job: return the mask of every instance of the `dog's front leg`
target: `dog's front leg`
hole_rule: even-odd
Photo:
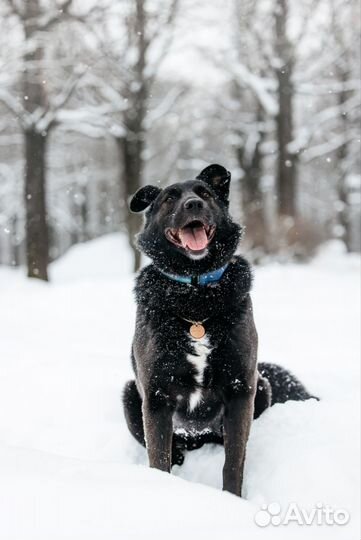
[[[231,397],[226,403],[223,424],[225,455],[225,462],[223,470],[223,489],[239,496],[241,496],[246,447],[254,412],[254,393],[244,395],[236,395]]]
[[[170,473],[171,468],[173,427],[172,424],[173,409],[168,403],[163,400],[152,399],[152,395],[143,401],[143,416],[145,437],[149,463],[150,467],[156,468]]]

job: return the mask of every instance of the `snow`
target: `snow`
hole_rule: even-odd
[[[331,242],[310,265],[270,265],[257,269],[253,296],[260,341],[260,360],[277,362],[292,369],[321,401],[295,402],[274,406],[253,423],[245,471],[245,500],[220,491],[223,448],[210,445],[188,454],[182,467],[175,466],[171,475],[147,468],[145,450],[132,439],[125,425],[120,400],[122,385],[132,376],[129,357],[135,311],[132,293],[131,263],[125,238],[120,235],[111,235],[72,249],[51,268],[52,284],[28,282],[18,270],[0,269],[0,538],[5,540],[96,539],[182,538],[187,537],[214,539],[300,538],[353,540],[357,539],[358,509],[359,385],[360,257],[343,254],[339,243]],[[283,525],[260,528],[253,521],[262,504],[274,502],[285,509],[291,501],[308,510],[320,502],[350,511],[351,519],[347,525]]]
[[[129,276],[132,268],[132,258],[126,237],[116,234],[110,234],[103,237],[99,238],[87,243],[79,244],[74,247],[70,248],[66,254],[52,266],[50,272],[51,280],[55,280],[56,283],[74,281],[87,281],[117,279],[121,277]]]

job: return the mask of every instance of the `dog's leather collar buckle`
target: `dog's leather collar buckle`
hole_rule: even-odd
[[[198,275],[186,276],[182,276],[168,273],[161,270],[160,271],[163,275],[167,276],[171,280],[186,284],[205,286],[211,283],[218,282],[222,277],[224,273],[228,266],[228,263],[222,267],[213,271],[206,273]]]

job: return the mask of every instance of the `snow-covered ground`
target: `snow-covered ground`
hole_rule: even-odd
[[[52,267],[52,285],[27,281],[20,271],[0,268],[0,540],[73,540],[220,538],[232,539],[287,538],[358,540],[359,476],[358,454],[359,442],[360,262],[358,257],[344,255],[334,243],[310,265],[272,265],[257,270],[253,295],[260,340],[260,360],[278,362],[292,369],[321,400],[275,406],[254,422],[248,448],[245,478],[245,500],[220,491],[223,451],[221,447],[208,446],[188,454],[183,467],[174,467],[172,476],[147,468],[145,452],[129,435],[124,421],[120,400],[122,386],[131,375],[129,356],[134,320],[130,262],[125,241],[119,235],[113,235],[73,249]],[[310,512],[318,503],[349,511],[351,518],[346,525],[319,525],[277,524],[277,517],[283,518],[290,502],[296,502],[299,508]],[[261,505],[278,502],[275,525],[257,526],[253,520]]]

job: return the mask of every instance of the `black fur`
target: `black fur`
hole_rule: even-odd
[[[278,403],[284,403],[289,400],[300,401],[304,401],[311,398],[319,400],[319,398],[310,394],[303,385],[291,372],[276,364],[266,363],[258,363],[258,371],[262,377],[269,381],[272,390],[271,397],[271,405]]]
[[[232,220],[228,212],[230,173],[220,165],[211,165],[201,172],[197,179],[172,185],[163,190],[148,185],[135,193],[130,206],[133,211],[146,211],[144,228],[138,237],[138,247],[152,259],[153,263],[142,270],[136,280],[137,319],[131,358],[136,379],[127,383],[123,398],[126,419],[130,431],[140,443],[147,446],[150,465],[169,472],[171,464],[182,464],[184,451],[194,449],[210,442],[224,444],[226,457],[223,472],[223,488],[240,496],[246,444],[252,419],[259,416],[271,404],[289,399],[307,399],[311,397],[297,379],[283,368],[269,364],[260,364],[257,371],[257,335],[254,323],[250,294],[252,274],[249,264],[243,257],[234,255],[240,239],[241,229]],[[203,223],[209,234],[209,245],[199,253],[170,241],[166,231],[178,231],[194,220]],[[209,346],[203,377],[199,378],[197,369],[186,355],[197,355],[189,333],[190,323],[185,320],[203,321]],[[201,274],[220,268],[226,264],[227,268],[219,281],[205,286],[180,283],[169,278],[163,272],[184,276]],[[190,396],[197,390],[202,392],[202,400],[194,410],[189,410]]]

